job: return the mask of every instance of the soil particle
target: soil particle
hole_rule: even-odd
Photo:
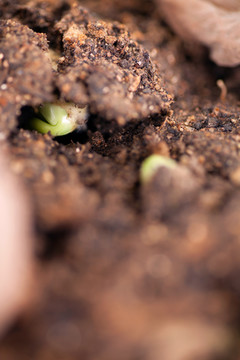
[[[7,134],[16,127],[16,119],[20,112],[21,106],[28,105],[34,106],[46,101],[51,101],[53,97],[52,94],[53,88],[52,83],[53,79],[51,67],[50,63],[47,58],[46,51],[48,47],[46,35],[35,33],[27,27],[13,20],[1,20],[0,28],[0,40],[1,82],[0,89],[1,115],[0,130],[3,134]]]
[[[51,137],[48,134],[43,136],[25,131],[20,131],[18,137],[13,140],[12,146],[12,155],[14,155],[15,160],[11,162],[11,167],[15,173],[25,178],[26,184],[31,185],[35,205],[38,210],[36,215],[37,223],[41,223],[45,229],[51,230],[59,226],[63,228],[78,224],[90,214],[91,216],[99,201],[99,198],[95,191],[91,191],[79,184],[78,171],[78,167],[73,168],[69,163],[68,159],[64,153],[65,152],[58,143],[52,141]],[[84,151],[84,147],[79,147],[78,150],[82,159]],[[27,147],[27,151],[22,150],[20,144]],[[57,191],[52,191],[54,186]],[[87,209],[85,206],[86,202],[88,205]],[[78,157],[79,163],[82,161]]]
[[[72,100],[66,92],[69,83],[80,83],[76,90],[82,89],[81,82],[87,90],[78,92],[78,98],[73,95],[75,101],[82,103],[87,96],[91,112],[109,120],[115,119],[121,125],[132,119],[138,120],[168,110],[172,99],[162,87],[162,79],[155,65],[151,60],[148,52],[132,39],[126,27],[116,22],[112,23],[93,18],[86,10],[78,6],[74,6],[71,10],[60,22],[56,24],[56,28],[63,34],[63,45],[64,53],[60,60],[58,69],[62,75],[59,83],[60,89],[68,99]]]

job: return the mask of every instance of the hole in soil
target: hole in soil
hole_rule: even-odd
[[[87,130],[77,129],[76,130],[66,135],[55,137],[54,140],[61,144],[66,145],[70,143],[75,143],[86,144],[89,140],[88,133],[87,135]],[[22,128],[26,130],[29,129],[27,124],[30,119],[35,116],[35,111],[33,107],[29,106],[25,106],[21,108],[21,112],[18,118],[18,129]]]
[[[36,32],[48,34],[51,32],[54,27],[54,23],[62,18],[66,12],[71,8],[70,4],[64,4],[60,6],[54,10],[54,19],[51,18],[50,13],[46,8],[45,10],[45,5],[39,3],[38,9],[33,10],[29,7],[25,7],[24,5],[17,10],[14,15],[19,18],[20,18],[22,23],[27,26],[31,29]]]
[[[28,129],[27,128],[26,123],[33,117],[35,112],[33,107],[29,106],[24,106],[21,108],[21,112],[19,116],[18,117],[18,128]]]
[[[42,260],[46,260],[47,261],[53,258],[60,257],[65,253],[67,244],[67,240],[73,231],[68,228],[61,228],[49,231],[43,235],[43,238],[41,246],[38,250],[37,253],[38,257]]]
[[[73,132],[63,136],[57,137],[53,140],[55,140],[59,143],[64,145],[68,145],[70,143],[75,143],[86,144],[89,140],[89,138],[87,132],[88,131],[76,130]]]

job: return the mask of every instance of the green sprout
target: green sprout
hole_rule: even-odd
[[[140,180],[143,184],[144,183],[148,182],[155,174],[160,167],[174,168],[177,164],[176,161],[175,161],[170,158],[156,154],[153,154],[146,158],[142,163],[140,170]]]
[[[32,130],[36,130],[39,132],[44,134],[50,132],[52,136],[60,136],[65,135],[73,131],[77,128],[81,127],[85,127],[85,123],[87,119],[87,112],[86,107],[80,108],[74,104],[70,103],[56,103],[54,104],[48,103],[40,106],[34,117],[31,118],[28,122],[28,127]]]

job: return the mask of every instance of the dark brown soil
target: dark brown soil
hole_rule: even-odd
[[[240,352],[239,338],[240,329],[240,180],[239,69],[220,68],[210,62],[205,49],[183,44],[168,28],[152,1],[83,0],[77,3],[34,0],[13,5],[11,1],[1,1],[0,46],[1,71],[0,76],[0,130],[2,146],[10,153],[10,168],[24,184],[31,197],[34,211],[36,277],[35,296],[30,307],[5,335],[0,344],[0,360],[73,360],[77,359],[120,360],[195,360],[238,359]],[[87,131],[70,134],[61,139],[23,129],[25,112],[31,107],[57,98],[88,106],[90,114]],[[179,165],[174,169],[160,168],[149,184],[139,182],[139,169],[143,159],[154,152],[175,159]],[[220,90],[215,83],[223,78],[228,90],[226,98],[222,100]],[[53,56],[49,57],[49,47],[59,59],[57,69]]]

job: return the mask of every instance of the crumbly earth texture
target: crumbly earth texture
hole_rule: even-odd
[[[205,49],[182,43],[166,25],[153,1],[128,0],[84,0],[77,3],[70,1],[21,1],[16,4],[5,0],[0,2],[0,60],[0,142],[10,155],[9,167],[24,184],[32,202],[35,234],[36,292],[31,304],[0,341],[0,358],[6,360],[51,360],[55,359],[142,360],[234,360],[240,357],[240,242],[240,180],[239,69],[220,68],[210,62]],[[57,98],[89,107],[88,129],[60,139],[23,129],[24,117],[32,107]],[[142,184],[139,179],[139,170],[143,159],[154,153],[170,157],[178,162],[176,168],[160,168],[149,182]],[[228,92],[225,98],[215,83],[219,78],[223,80]]]

